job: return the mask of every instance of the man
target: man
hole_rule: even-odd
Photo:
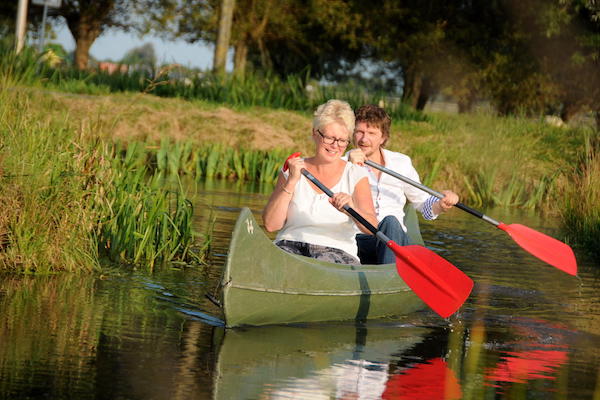
[[[459,201],[458,195],[451,191],[441,191],[446,196],[441,200],[413,186],[403,182],[376,169],[367,166],[363,163],[368,160],[384,166],[415,181],[420,182],[418,174],[412,164],[410,157],[404,154],[390,151],[384,148],[390,135],[391,118],[383,109],[374,105],[365,105],[356,110],[356,123],[353,138],[356,148],[347,154],[350,161],[362,166],[368,170],[368,177],[376,213],[379,222],[378,229],[399,245],[409,245],[410,241],[403,223],[404,215],[403,209],[407,200],[428,220],[436,219],[438,215],[448,210]],[[362,264],[380,264],[395,263],[395,254],[383,243],[374,236],[365,234],[357,234],[356,238],[359,250],[359,257]]]

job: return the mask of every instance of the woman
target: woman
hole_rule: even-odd
[[[354,128],[355,119],[353,111],[348,103],[338,100],[330,100],[317,108],[313,120],[312,138],[315,143],[315,155],[306,159],[296,158],[288,160],[288,171],[280,171],[277,184],[263,212],[263,221],[266,229],[270,232],[280,230],[275,241],[278,246],[289,252],[337,263],[352,264],[359,264],[357,247],[355,239],[356,226],[353,220],[342,208],[346,205],[352,207],[368,221],[376,227],[377,223],[366,172],[361,168],[341,159],[350,141]],[[300,173],[304,167],[335,194],[330,198]],[[371,233],[359,223],[358,228],[365,233]]]

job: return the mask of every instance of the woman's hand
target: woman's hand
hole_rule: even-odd
[[[352,149],[348,154],[348,159],[351,163],[356,164],[360,166],[364,166],[364,162],[366,161],[366,157],[364,153],[361,149]]]
[[[299,181],[302,174],[301,171],[305,167],[305,163],[303,158],[299,157],[295,157],[287,160],[287,164],[289,169],[289,175],[286,186],[293,186],[286,188],[293,190],[297,182]]]
[[[329,200],[329,201],[334,207],[340,211],[345,211],[344,208],[346,205],[354,209],[354,205],[353,200],[351,195],[344,193],[335,193]]]

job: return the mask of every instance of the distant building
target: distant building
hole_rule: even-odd
[[[98,62],[98,70],[109,74],[113,74],[116,72],[122,73],[124,74],[128,72],[128,66],[124,64],[120,64],[111,62]]]

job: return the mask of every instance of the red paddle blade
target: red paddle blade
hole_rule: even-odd
[[[499,224],[498,228],[508,233],[517,244],[536,257],[557,268],[571,275],[577,275],[577,263],[573,251],[571,247],[560,241],[526,226],[518,224]]]
[[[386,244],[396,255],[396,265],[398,273],[410,288],[431,308],[439,315],[445,319],[459,309],[468,297],[473,287],[473,281],[465,274],[449,262],[432,251],[422,246],[413,245],[407,246],[400,246],[391,241]]]

